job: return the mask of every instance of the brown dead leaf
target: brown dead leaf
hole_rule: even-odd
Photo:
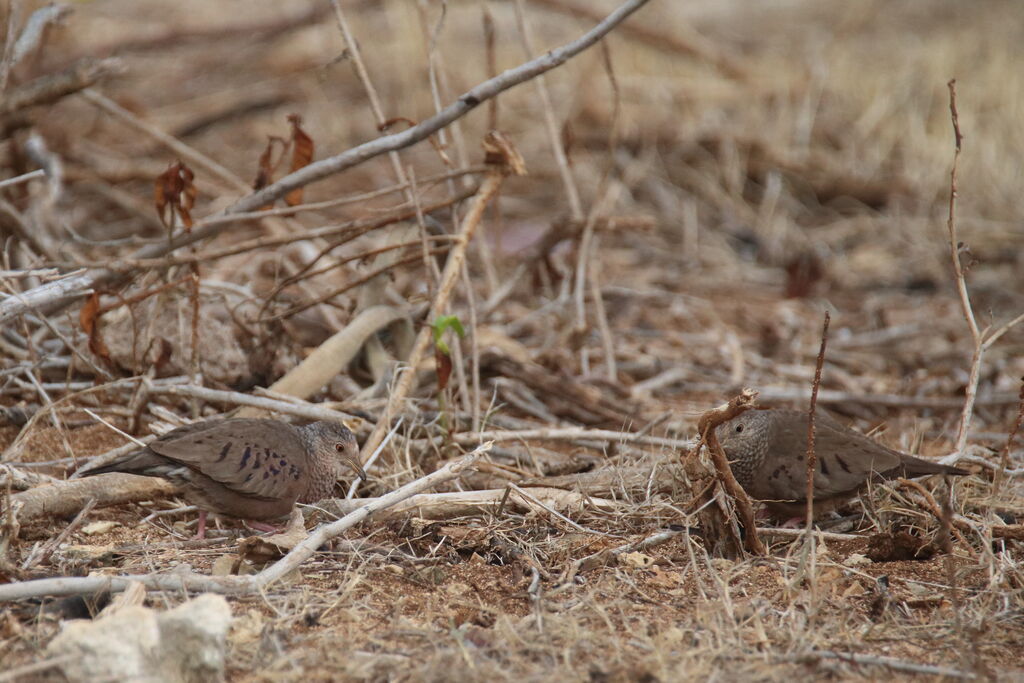
[[[194,174],[184,163],[179,160],[170,165],[167,170],[156,179],[154,190],[154,203],[161,221],[169,231],[174,227],[174,217],[176,214],[186,229],[190,229],[193,223],[190,212],[193,207],[197,191],[193,183]]]
[[[253,190],[259,190],[273,182],[273,176],[276,165],[273,161],[273,151],[276,142],[284,142],[275,136],[268,136],[268,140],[267,145],[259,158],[257,175],[253,185]]]
[[[109,350],[99,333],[100,301],[98,292],[93,292],[83,306],[80,312],[80,325],[88,337],[88,348],[92,353],[106,362],[110,363],[110,355]]]
[[[308,537],[308,533],[305,529],[303,516],[300,508],[294,508],[286,528],[282,532],[264,536],[254,536],[241,539],[238,544],[239,548],[239,557],[254,564],[261,564],[278,559],[291,550]]]
[[[410,128],[416,126],[417,122],[409,118],[403,116],[399,116],[388,119],[381,123],[378,127],[378,132],[385,132],[397,123],[406,123]]]
[[[439,349],[435,349],[435,356],[438,391],[443,391],[447,385],[453,368],[451,360],[449,356]]]
[[[314,142],[301,128],[301,117],[296,114],[292,114],[287,118],[292,125],[292,161],[290,172],[295,172],[306,166],[312,161],[314,154]],[[289,206],[294,206],[302,203],[304,188],[300,187],[287,194],[284,199]]]
[[[456,545],[465,545],[480,546],[486,544],[491,532],[486,528],[458,525],[445,525],[439,527],[436,535],[446,537]]]
[[[253,184],[253,189],[257,191],[269,185],[273,182],[274,175],[287,150],[288,143],[283,139],[277,136],[268,136],[267,144],[258,161],[258,169],[256,178]],[[275,161],[274,157],[274,151],[275,145],[281,146],[281,153]],[[268,204],[259,208],[261,210],[268,210],[272,208],[272,204]]]

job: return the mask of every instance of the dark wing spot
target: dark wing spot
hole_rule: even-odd
[[[224,460],[227,456],[232,446],[232,442],[227,442],[221,451],[218,458],[216,462],[220,462]]]
[[[252,454],[251,448],[247,445],[246,447],[239,465],[238,470],[242,470],[246,465],[248,461]]]
[[[847,463],[839,456],[837,454],[836,460],[842,469],[847,473],[851,473],[851,470]]]
[[[820,458],[818,461],[821,473],[825,476],[829,476],[829,470],[824,459]]]
[[[262,479],[265,480],[269,478],[270,474],[270,472],[268,471],[264,471]]]
[[[279,466],[281,467],[285,467],[287,465],[287,461],[285,458],[281,458],[279,462]]]
[[[250,481],[254,475],[252,474],[254,473],[249,473],[244,480],[243,484],[244,483],[246,483]]]

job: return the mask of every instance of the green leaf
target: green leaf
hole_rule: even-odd
[[[458,316],[454,315],[439,316],[433,323],[432,326],[434,342],[437,349],[446,355],[450,353],[450,349],[447,343],[443,339],[444,333],[449,329],[453,329],[458,335],[461,338],[465,336],[465,330]]]

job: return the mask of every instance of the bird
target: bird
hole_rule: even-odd
[[[751,497],[764,502],[771,513],[792,518],[806,515],[808,418],[807,412],[788,409],[756,409],[749,410],[717,427],[715,431],[737,481]],[[887,447],[866,436],[843,425],[830,415],[819,412],[815,420],[814,516],[818,516],[835,509],[858,494],[869,482],[934,474],[967,475],[967,471],[905,454]]]
[[[207,513],[212,512],[251,521],[250,526],[263,532],[278,529],[262,522],[282,518],[290,513],[296,502],[313,503],[330,495],[337,480],[347,466],[365,481],[366,475],[360,463],[358,445],[354,434],[343,424],[321,421],[297,427],[275,419],[237,419],[209,419],[172,430],[141,448],[104,465],[83,471],[82,476],[119,472],[164,478],[182,487],[185,499],[200,508],[197,538],[204,538]]]

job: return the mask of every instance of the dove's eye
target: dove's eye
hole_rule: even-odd
[[[741,433],[743,431],[744,427],[742,424],[740,424],[736,426],[735,430],[737,433]]]

